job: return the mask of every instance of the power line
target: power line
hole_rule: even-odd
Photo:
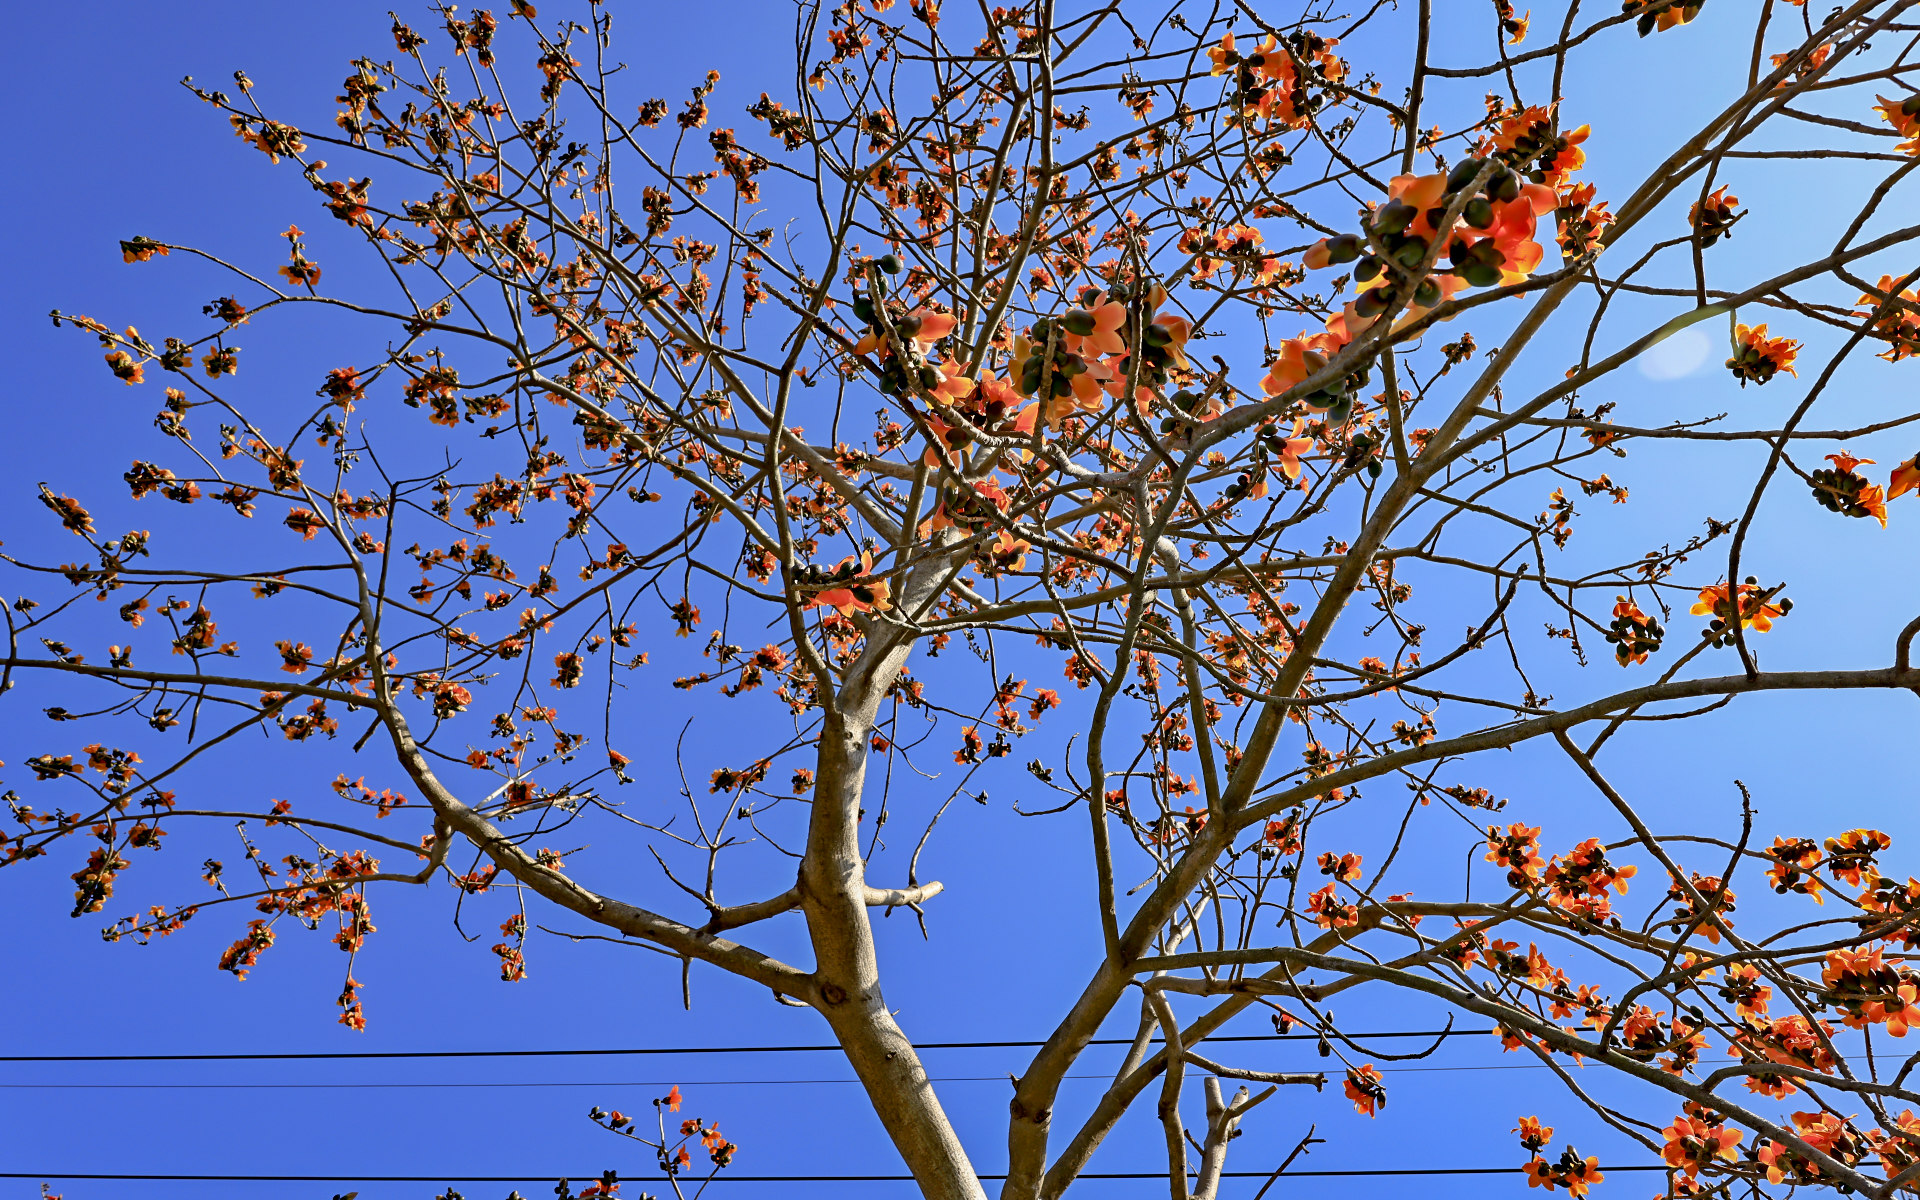
[[[199,1061],[462,1058],[816,1052],[840,1052],[841,1045],[817,1045],[535,1050],[334,1052],[128,1055],[30,1055],[0,1056],[0,1062]],[[1472,1030],[1398,1031],[1342,1035],[1345,1039],[1394,1038],[1433,1038],[1491,1034],[1493,1029]],[[1048,1044],[1043,1041],[976,1041],[917,1044],[916,1050],[996,1048],[1035,1048]],[[1218,1036],[1205,1039],[1210,1042],[1293,1041],[1320,1041],[1320,1034]],[[1133,1038],[1091,1040],[1090,1045],[1132,1045]]]
[[[589,1180],[600,1179],[600,1174],[472,1177],[444,1176],[253,1175],[153,1174],[83,1174],[39,1172],[3,1172],[0,1178],[65,1180],[382,1183],[387,1182],[432,1183],[542,1183],[559,1178]],[[1285,1178],[1480,1175],[1520,1174],[1526,1167],[1466,1167],[1386,1169],[1286,1171]],[[719,1174],[713,1177],[717,1182],[915,1182],[913,1175],[870,1175],[756,1176]],[[1166,1179],[1167,1171],[1119,1173],[1081,1173],[1076,1179],[1117,1180]],[[1600,1171],[1629,1172],[1666,1171],[1672,1169],[1662,1163],[1600,1167]],[[1268,1178],[1275,1173],[1265,1171],[1223,1171],[1223,1178]],[[979,1180],[1004,1180],[1005,1174],[979,1174]],[[621,1182],[640,1183],[645,1181],[628,1179]]]
[[[339,1083],[294,1082],[241,1083],[0,1083],[0,1090],[254,1090],[287,1088],[312,1089],[592,1088],[820,1085],[855,1085],[863,1082],[856,1078],[831,1079],[631,1080],[562,1082],[540,1081],[368,1082]],[[1547,1065],[1534,1063],[1377,1068],[1384,1074],[1440,1072],[1547,1070]],[[941,1083],[976,1082],[1006,1083],[1005,1074],[979,1077],[929,1077],[928,1082]],[[1109,1074],[1067,1076],[1063,1079],[1111,1081]],[[1730,1059],[1700,1059],[1704,1063],[1738,1061]],[[1189,1082],[1197,1082],[1199,1076],[1189,1076]]]

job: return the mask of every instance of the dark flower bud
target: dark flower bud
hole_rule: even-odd
[[[1328,240],[1326,246],[1328,261],[1333,264],[1343,264],[1352,261],[1358,257],[1362,248],[1359,238],[1351,234],[1343,234]]]
[[[1416,218],[1417,210],[1396,198],[1381,208],[1375,216],[1374,225],[1375,231],[1381,234],[1402,234]]]
[[[1482,160],[1474,158],[1466,158],[1451,170],[1447,179],[1447,191],[1458,191],[1471,182],[1482,166]]]

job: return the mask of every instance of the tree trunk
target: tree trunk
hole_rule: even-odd
[[[859,847],[861,807],[872,717],[878,698],[907,656],[903,648],[882,656],[882,664],[859,685],[850,683],[841,698],[854,704],[852,714],[829,707],[821,734],[813,813],[799,879],[800,897],[816,957],[814,1005],[825,1015],[894,1144],[928,1200],[984,1200],[983,1190],[909,1040],[893,1019],[882,990],[866,899],[864,860]]]

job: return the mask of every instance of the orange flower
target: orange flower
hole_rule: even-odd
[[[1170,313],[1156,316],[1151,324],[1165,331],[1166,342],[1164,349],[1169,360],[1181,367],[1189,366],[1183,349],[1191,336],[1191,324],[1183,317]],[[1160,335],[1149,330],[1147,335],[1149,342]]]
[[[1208,55],[1213,65],[1210,74],[1216,76],[1230,73],[1239,60],[1235,47],[1235,36],[1229,32],[1224,35],[1219,45],[1208,50]]]
[[[1869,305],[1865,310],[1856,310],[1855,315],[1868,318],[1876,333],[1892,342],[1892,347],[1878,356],[1895,363],[1906,357],[1920,355],[1920,314],[1912,309],[1885,303],[1879,295],[1863,294],[1857,303]],[[1879,292],[1894,297],[1896,280],[1892,275],[1883,275],[1876,286]],[[1897,298],[1920,306],[1920,294],[1911,288],[1897,291]]]
[[[1734,1161],[1736,1154],[1735,1148],[1743,1136],[1738,1131],[1712,1125],[1699,1118],[1676,1117],[1673,1124],[1662,1131],[1667,1140],[1663,1150],[1663,1157],[1666,1162],[1691,1178],[1697,1175],[1701,1167],[1717,1160]]]
[[[1512,1132],[1520,1134],[1521,1147],[1535,1154],[1552,1141],[1554,1131],[1552,1127],[1542,1127],[1538,1118],[1533,1116],[1519,1117],[1519,1125]]]
[[[1889,501],[1920,487],[1920,454],[1898,465],[1891,474],[1886,490],[1885,499]]]
[[[1268,445],[1279,457],[1278,468],[1288,480],[1297,480],[1303,471],[1299,456],[1313,449],[1314,439],[1300,436],[1304,420],[1296,417],[1291,433],[1283,438],[1276,436],[1268,440]]]
[[[930,468],[938,468],[941,463],[941,456],[934,443],[946,447],[951,456],[973,440],[973,431],[963,422],[950,423],[937,416],[929,414],[925,418],[931,434],[928,448],[922,456],[923,463]]]
[[[1332,355],[1338,352],[1339,346],[1331,336],[1324,334],[1303,335],[1284,341],[1281,345],[1279,354],[1262,380],[1262,389],[1269,396],[1279,395],[1323,369]]]
[[[1320,855],[1317,860],[1321,872],[1342,881],[1352,881],[1360,878],[1362,856],[1357,854],[1336,855],[1330,851]]]
[[[1558,231],[1556,237],[1566,257],[1578,257],[1586,254],[1596,245],[1601,230],[1613,222],[1614,216],[1609,210],[1607,202],[1596,202],[1596,187],[1589,182],[1560,189],[1558,193],[1557,215]]]
[[[966,375],[964,366],[948,363],[931,364],[940,375],[940,382],[928,391],[933,403],[951,405],[963,401],[973,394],[977,386],[976,381]]]
[[[1613,612],[1613,618],[1605,638],[1616,645],[1616,659],[1622,667],[1645,662],[1650,653],[1660,649],[1665,631],[1658,621],[1642,611],[1629,596],[1619,596]]]
[[[1580,147],[1590,136],[1590,126],[1584,125],[1572,130],[1556,132],[1554,106],[1529,106],[1505,118],[1493,134],[1489,143],[1502,159],[1525,175],[1531,164],[1545,176],[1543,183],[1551,190],[1563,186],[1572,174],[1585,166],[1586,154]]]
[[[1070,351],[1090,358],[1096,355],[1125,354],[1127,347],[1120,334],[1127,315],[1124,305],[1104,298],[1105,293],[1097,293],[1088,297],[1084,307],[1069,310],[1060,321],[1065,346]]]
[[[1523,1169],[1527,1176],[1529,1189],[1544,1186],[1550,1193],[1558,1183],[1552,1165],[1545,1160],[1536,1158],[1528,1163]]]
[[[127,351],[119,350],[104,356],[113,374],[130,386],[143,382],[144,365],[138,362]]]
[[[1359,921],[1359,914],[1354,907],[1339,900],[1335,894],[1336,884],[1331,882],[1309,895],[1308,911],[1314,914],[1319,927],[1328,930],[1356,926]]]
[[[1840,454],[1824,456],[1836,465],[1831,469],[1817,469],[1811,474],[1813,493],[1816,501],[1830,510],[1847,516],[1876,518],[1884,530],[1887,526],[1886,498],[1881,487],[1869,483],[1853,469],[1858,466],[1874,464],[1874,460],[1856,458],[1844,450]]]
[[[1688,23],[1698,15],[1704,4],[1704,0],[1684,0],[1659,12],[1641,15],[1635,27],[1642,38],[1655,31],[1664,32]],[[1657,0],[1628,0],[1624,10],[1629,13],[1652,7]]]
[[[1689,223],[1699,236],[1703,246],[1712,245],[1723,236],[1729,236],[1738,216],[1734,211],[1740,202],[1738,197],[1727,195],[1728,187],[1724,184],[1703,201],[1696,201],[1689,211]]]
[[[1377,1116],[1377,1110],[1384,1107],[1387,1099],[1379,1071],[1373,1065],[1369,1064],[1356,1069],[1349,1069],[1343,1087],[1346,1096],[1354,1102],[1357,1113],[1371,1117]]]
[[[923,352],[939,340],[949,335],[957,323],[952,315],[932,311],[923,307],[914,310],[895,324],[896,333],[914,342]]]
[[[1743,386],[1749,380],[1762,385],[1769,381],[1781,370],[1797,377],[1793,364],[1801,343],[1796,340],[1784,338],[1768,339],[1767,324],[1757,326],[1737,325],[1734,334],[1736,349],[1734,356],[1726,360],[1726,365]]]
[[[1751,598],[1763,591],[1755,584],[1740,584],[1737,592],[1742,611],[1741,624],[1761,632],[1770,632],[1773,618],[1783,616],[1786,610],[1783,606],[1771,603],[1761,604]],[[1689,610],[1691,615],[1714,615],[1722,623],[1729,623],[1733,615],[1726,584],[1717,584],[1701,590],[1697,601]]]
[[[888,583],[883,579],[872,576],[872,553],[866,550],[856,559],[851,556],[842,561],[827,580],[833,584],[810,597],[803,608],[820,606],[836,608],[844,617],[857,612],[887,611],[891,608]]]
[[[912,342],[923,355],[936,342],[950,334],[957,323],[953,315],[935,312],[923,307],[893,321],[894,330],[903,341]],[[881,329],[873,328],[854,345],[853,353],[860,354],[878,351],[885,357],[891,354],[891,347]]]
[[[1003,528],[998,533],[996,539],[984,551],[987,561],[987,574],[994,575],[1010,571],[1015,572],[1024,569],[1027,553],[1031,548],[1031,543],[1015,536]]]
[[[1523,888],[1531,881],[1537,879],[1544,862],[1540,855],[1537,840],[1540,829],[1514,822],[1503,836],[1496,825],[1488,829],[1488,851],[1484,856],[1484,860],[1507,868],[1509,872],[1509,885]]]
[[[1524,42],[1528,34],[1530,23],[1530,10],[1525,14],[1517,18],[1513,17],[1511,4],[1502,0],[1497,6],[1499,11],[1502,32],[1509,35],[1507,45],[1516,46]]]
[[[669,1111],[676,1112],[680,1110],[683,1097],[676,1084],[672,1086],[668,1095],[663,1102]]]
[[[1908,139],[1897,147],[1900,152],[1910,155],[1920,155],[1920,94],[1897,101],[1877,96],[1880,103],[1875,110],[1902,136]]]

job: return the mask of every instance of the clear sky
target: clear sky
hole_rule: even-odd
[[[10,371],[0,475],[9,553],[72,555],[33,502],[35,482],[120,500],[103,508],[129,514],[118,473],[150,451],[158,388],[125,389],[105,374],[91,340],[50,326],[49,308],[157,334],[182,326],[226,284],[192,263],[123,267],[116,241],[137,234],[278,262],[289,222],[316,231],[317,259],[346,266],[347,248],[296,173],[272,170],[175,81],[188,73],[215,87],[244,67],[267,95],[321,114],[354,55],[389,53],[384,3],[97,3],[22,6],[7,23],[18,48],[1,83],[8,108],[1,334]],[[589,1105],[642,1111],[672,1083],[741,1146],[738,1174],[893,1174],[900,1170],[848,1069],[833,1053],[337,1063],[0,1064],[0,1160],[7,1171],[574,1176],[615,1167],[645,1186],[651,1163],[584,1120]],[[694,967],[685,1012],[677,964],[644,951],[537,937],[524,984],[502,985],[488,947],[501,913],[478,904],[466,942],[453,930],[449,892],[374,894],[375,935],[360,961],[371,1027],[357,1035],[334,1023],[342,956],[321,937],[289,936],[244,984],[212,966],[235,930],[224,915],[147,949],[99,941],[100,916],[70,920],[64,857],[0,875],[10,943],[0,1053],[151,1053],[810,1044],[829,1040],[823,1022],[711,969]],[[957,804],[922,869],[951,888],[930,910],[930,942],[904,913],[877,922],[890,1000],[916,1041],[1044,1038],[1091,963],[1084,821],[1053,825],[1014,816],[1018,763],[1004,763],[987,805]],[[1607,767],[1662,831],[1728,832],[1737,812],[1736,775],[1755,788],[1764,831],[1824,836],[1861,824],[1890,830],[1899,854],[1914,845],[1913,698],[1850,696],[1747,700],[1704,722],[1624,737]],[[1477,1036],[1387,1074],[1390,1107],[1370,1122],[1337,1095],[1290,1090],[1257,1112],[1229,1169],[1270,1169],[1311,1125],[1319,1132],[1309,1167],[1518,1166],[1514,1119],[1533,1112],[1609,1163],[1644,1159],[1590,1123],[1544,1072]],[[1770,666],[1879,664],[1912,610],[1920,504],[1897,508],[1890,532],[1822,514],[1795,488],[1767,506],[1762,573],[1788,576],[1799,610],[1767,646]],[[1745,38],[1726,31],[1751,6],[1718,0],[1696,26],[1641,42],[1616,31],[1569,77],[1568,123],[1593,122],[1589,175],[1614,197],[1689,130],[1714,86],[1744,69]],[[761,91],[791,78],[786,4],[618,4],[616,33],[645,91],[678,99],[709,65],[724,71],[714,106],[728,124]],[[1613,472],[1634,500],[1588,520],[1581,535],[1638,552],[1674,511],[1734,515],[1754,464],[1702,473],[1674,453],[1638,449]],[[1768,422],[1801,395],[1802,383],[1741,392],[1724,377],[1718,339],[1691,370],[1683,354],[1607,385],[1623,424],[1732,412],[1740,425]],[[1783,263],[1804,231],[1831,224],[1820,183],[1858,177],[1846,167],[1788,183],[1742,167],[1727,179],[1756,212],[1728,248],[1746,279]],[[927,1064],[981,1171],[1001,1169],[1009,1073],[1026,1061],[1019,1050],[928,1051]],[[1548,825],[1552,845],[1618,833],[1552,756],[1528,750],[1479,781],[1514,801],[1509,817]],[[725,750],[736,711],[658,687],[629,718],[649,772],[671,769],[671,741],[689,717],[688,758],[703,773]],[[262,324],[244,332],[261,402],[285,387],[299,404],[326,365],[313,328]],[[54,1183],[71,1200],[265,1196],[321,1200],[354,1184]],[[1849,369],[1820,423],[1831,427],[1911,404],[1916,370],[1867,360]],[[19,760],[44,749],[43,693],[27,687],[0,724],[8,785],[27,791]],[[247,802],[325,785],[278,774],[280,761],[248,751],[228,760],[221,783]],[[1150,1112],[1131,1117],[1091,1170],[1157,1170],[1164,1160]],[[1438,1013],[1357,991],[1339,1006],[1348,1029],[1432,1028]],[[907,1184],[735,1184],[728,1197],[903,1197]],[[1311,1042],[1236,1049],[1236,1061],[1263,1070],[1314,1069]],[[1286,1182],[1272,1196],[1384,1195],[1408,1184],[1378,1180]],[[1521,1179],[1419,1181],[1431,1196],[1520,1195]],[[755,931],[754,943],[793,962],[808,961],[796,917]],[[1569,695],[1618,685],[1618,669],[1606,663],[1548,681]],[[1090,1104],[1113,1049],[1090,1054],[1065,1108]],[[1088,1200],[1165,1194],[1163,1183],[1085,1181]],[[1920,449],[1911,433],[1851,447],[1888,465]],[[437,1186],[359,1185],[366,1200],[425,1200]],[[1656,1189],[1653,1176],[1617,1176],[1598,1194],[1639,1198]],[[180,847],[165,900],[197,888]],[[0,1180],[0,1200],[37,1195],[37,1180]],[[1628,314],[1651,325],[1680,310],[1642,303]],[[508,1184],[461,1186],[473,1200],[495,1200]]]

